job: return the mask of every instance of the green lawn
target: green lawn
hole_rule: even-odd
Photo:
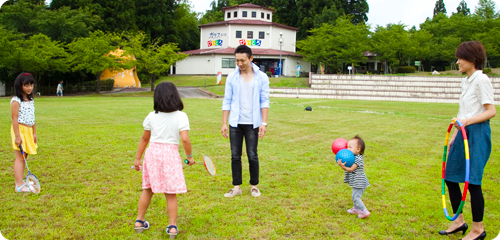
[[[442,211],[441,200],[441,169],[443,144],[449,120],[457,113],[458,105],[396,102],[284,99],[272,98],[270,111],[268,133],[259,143],[262,197],[254,198],[250,195],[247,157],[243,157],[244,194],[231,199],[224,198],[223,194],[231,188],[230,151],[229,141],[221,136],[221,99],[184,99],[185,111],[190,119],[191,129],[190,133],[195,159],[199,160],[204,153],[212,157],[217,167],[217,175],[211,178],[201,165],[184,169],[189,192],[178,196],[180,239],[456,239],[461,236],[442,237],[436,233],[449,225]],[[151,230],[137,235],[133,229],[141,187],[141,173],[131,170],[138,143],[143,131],[142,122],[154,105],[150,93],[136,93],[62,98],[48,97],[36,98],[36,116],[39,141],[38,155],[28,157],[30,169],[38,176],[42,185],[42,192],[38,195],[14,193],[13,160],[9,129],[11,124],[8,98],[0,98],[0,146],[0,198],[2,202],[0,231],[8,239],[167,239],[165,229],[168,223],[164,195],[154,196],[146,217],[151,224]],[[366,173],[371,184],[362,198],[372,215],[362,221],[346,212],[352,205],[350,188],[343,181],[344,172],[335,164],[330,145],[335,138],[349,138],[359,133],[367,145],[365,153]],[[493,151],[485,172],[483,182],[486,204],[484,224],[490,240],[500,229],[500,209],[499,198],[500,164],[499,160],[500,140],[499,121],[495,118],[492,122]],[[464,209],[467,222],[471,224],[470,203]],[[311,105],[314,111],[308,113],[302,109]]]
[[[217,85],[217,76],[169,76],[167,77],[162,77],[155,82],[155,84],[165,81],[169,81],[173,83],[177,86],[193,86],[205,88],[211,91],[216,94],[220,95],[224,95],[224,88],[226,77],[222,77],[221,84]],[[307,78],[285,77],[280,78],[269,78],[270,82],[270,87],[292,87],[307,88],[306,82]],[[149,87],[150,89],[151,84],[143,84],[142,88],[143,87]]]

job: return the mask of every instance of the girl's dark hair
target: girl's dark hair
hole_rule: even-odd
[[[183,103],[176,87],[172,82],[163,82],[158,84],[155,90],[154,95],[154,107],[155,113],[162,112],[168,112],[166,113],[173,112],[179,110],[179,111],[183,110]]]
[[[356,139],[358,141],[358,145],[360,148],[360,155],[363,155],[364,154],[365,146],[365,141],[364,143],[363,139],[360,138],[359,135],[357,135],[351,139]]]
[[[23,86],[26,85],[30,84],[34,84],[34,79],[32,75],[30,73],[26,72],[22,72],[17,76],[15,81],[14,83],[15,93],[18,98],[22,100],[20,101],[24,101],[23,94]],[[33,90],[28,96],[27,94],[28,101],[34,100],[33,99]]]
[[[481,70],[483,69],[483,65],[486,59],[486,54],[484,46],[481,42],[477,41],[467,41],[469,42],[464,42],[458,46],[455,55],[458,59],[462,59],[467,61],[473,63],[476,69],[477,70]]]

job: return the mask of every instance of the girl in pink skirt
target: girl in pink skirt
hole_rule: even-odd
[[[178,151],[180,138],[190,166],[195,163],[192,157],[191,143],[188,135],[189,127],[189,121],[187,116],[183,111],[183,104],[178,92],[174,84],[170,82],[162,82],[156,88],[154,95],[154,111],[149,114],[144,121],[143,124],[145,130],[139,144],[134,165],[138,172],[141,168],[141,158],[148,143],[149,144],[144,157],[142,169],[142,185],[143,191],[139,201],[137,219],[135,223],[135,229],[138,234],[149,229],[149,224],[145,219],[145,215],[151,199],[154,193],[161,193],[165,194],[168,209],[169,223],[166,231],[174,239],[178,232],[176,221],[177,215],[177,201],[176,194],[187,192],[182,165],[182,160]]]

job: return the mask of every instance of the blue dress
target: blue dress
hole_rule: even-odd
[[[492,147],[491,142],[491,130],[489,120],[484,122],[470,125],[465,127],[469,145],[470,163],[470,168],[469,183],[475,185],[482,185],[482,179],[485,166],[490,156]],[[450,149],[447,161],[445,176],[445,180],[457,183],[464,183],[465,179],[465,155],[464,142],[461,130],[460,129]]]

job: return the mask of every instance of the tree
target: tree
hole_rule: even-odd
[[[6,83],[7,79],[7,75],[12,72],[12,67],[14,64],[13,58],[19,48],[18,46],[19,40],[23,39],[22,35],[10,30],[5,29],[1,24],[0,26],[0,68],[1,72],[6,74],[1,74],[0,78],[0,82]]]
[[[149,74],[151,82],[151,91],[154,91],[156,78],[162,74],[168,72],[172,64],[187,57],[187,54],[179,53],[179,49],[175,43],[171,43],[159,45],[161,39],[156,39],[148,43],[146,33],[141,32],[128,36],[130,48],[126,48],[130,53],[134,55],[137,61],[138,69]],[[147,47],[143,46],[143,45],[147,43]]]
[[[410,46],[411,46],[409,50],[410,57],[411,57],[421,62],[428,59],[432,56],[433,51],[432,49],[433,43],[432,41],[433,35],[428,32],[427,30],[422,30],[422,29],[418,31],[414,30],[413,29],[410,33]]]
[[[109,68],[111,71],[118,70],[119,68],[126,69],[132,68],[135,64],[135,60],[120,61],[120,56],[115,56],[109,53],[118,49],[119,49],[121,36],[118,36],[110,33],[106,34],[99,30],[97,30],[89,35],[89,37],[79,38],[68,45],[70,51],[73,53],[70,59],[73,71],[83,70],[92,74],[96,77],[97,85],[96,93],[100,93],[100,80],[102,72]]]
[[[386,60],[389,65],[394,65],[399,66],[403,64],[407,60],[410,55],[411,44],[409,34],[406,30],[404,24],[401,23],[397,24],[389,24],[385,27],[381,26],[378,26],[372,36],[373,51],[377,54],[380,60]]]
[[[475,11],[475,15],[476,15],[483,19],[494,19],[499,17],[499,12],[498,14],[495,10],[495,2],[491,0],[479,0],[478,7],[477,5]]]
[[[298,51],[305,56],[306,60],[318,65],[322,63],[331,68],[337,68],[343,63],[350,63],[354,66],[359,62],[364,62],[366,58],[363,53],[370,50],[369,41],[369,27],[364,24],[353,25],[352,20],[352,16],[348,16],[344,15],[336,20],[335,26],[330,24],[325,23],[319,28],[310,30],[311,35],[305,39],[297,42],[297,46],[300,50]]]
[[[31,36],[28,40],[21,39],[10,43],[12,48],[7,50],[9,55],[8,59],[4,59],[8,69],[15,72],[21,72],[23,71],[32,73],[35,80],[35,84],[37,87],[41,85],[41,76],[48,71],[58,71],[65,72],[68,70],[67,57],[68,55],[61,43],[51,40],[48,36],[41,34]]]
[[[465,16],[467,16],[471,14],[470,10],[471,9],[467,7],[467,2],[466,4],[465,0],[462,0],[459,4],[457,8],[457,13],[455,14],[461,14]]]
[[[434,10],[434,14],[433,14],[434,16],[440,14],[438,13],[442,13],[446,14],[447,13],[444,2],[442,1],[444,0],[437,0],[435,6]]]
[[[35,19],[30,21],[31,25],[36,27],[40,32],[48,36],[53,40],[59,41],[67,43],[78,37],[87,37],[95,25],[102,20],[97,15],[93,15],[87,10],[80,9],[76,10],[71,10],[70,7],[65,6],[55,10],[43,10],[39,12]]]
[[[316,28],[321,27],[323,23],[327,23],[335,26],[337,18],[339,17],[339,13],[337,9],[335,7],[331,8],[328,8],[326,5],[323,9],[322,14],[314,17],[314,28]]]
[[[10,5],[6,3],[2,6],[1,10],[0,19],[0,23],[12,30],[13,29],[21,33],[23,33],[28,37],[38,33],[37,28],[30,23],[37,17],[38,13],[45,9],[45,5],[41,4],[36,5],[29,2],[29,1],[20,0],[15,4]]]
[[[343,10],[345,14],[353,16],[351,21],[355,24],[364,23],[368,21],[367,13],[369,12],[369,6],[367,2],[367,0],[350,0],[346,1],[341,1]]]

